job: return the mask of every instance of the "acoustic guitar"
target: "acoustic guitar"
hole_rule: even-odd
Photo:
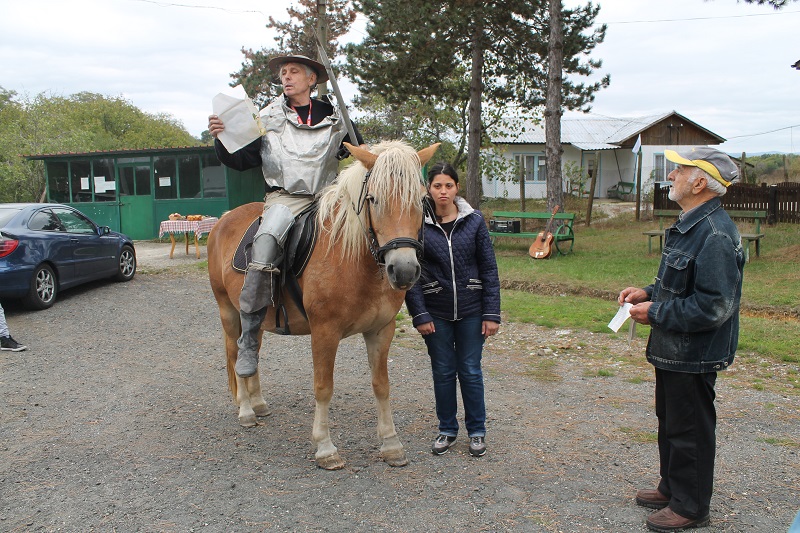
[[[529,256],[535,259],[545,259],[550,257],[552,250],[552,245],[554,238],[552,232],[552,226],[554,218],[560,207],[557,205],[554,209],[544,231],[539,233],[536,239],[529,249]]]

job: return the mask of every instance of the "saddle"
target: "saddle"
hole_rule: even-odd
[[[317,240],[317,228],[316,215],[319,208],[315,202],[297,215],[284,245],[284,256],[277,282],[276,321],[276,332],[283,334],[290,334],[287,311],[280,298],[284,287],[306,320],[307,316],[302,301],[302,292],[297,280],[301,277],[310,258]],[[234,253],[232,260],[232,267],[235,271],[245,274],[251,258],[251,253],[254,237],[260,225],[261,216],[254,219],[243,235]],[[279,324],[282,316],[284,325]]]

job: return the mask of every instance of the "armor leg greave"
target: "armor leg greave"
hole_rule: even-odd
[[[240,316],[242,328],[242,333],[240,337],[237,341],[238,350],[237,359],[235,366],[235,371],[238,376],[244,378],[252,376],[257,372],[259,339],[261,332],[261,325],[266,314],[266,306],[260,310],[253,313],[240,311]]]

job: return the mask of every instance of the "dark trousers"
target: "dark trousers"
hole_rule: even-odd
[[[655,406],[658,419],[658,438],[661,480],[657,489],[670,499],[669,507],[678,514],[686,518],[699,519],[708,516],[713,488],[715,449],[716,412],[714,407],[716,373],[693,374],[669,371],[656,368]]]

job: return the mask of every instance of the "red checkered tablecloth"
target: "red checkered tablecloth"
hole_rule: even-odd
[[[198,238],[204,234],[209,233],[219,219],[215,217],[208,217],[200,221],[174,220],[161,221],[160,225],[159,234],[159,238],[165,234],[174,233],[194,233]]]

